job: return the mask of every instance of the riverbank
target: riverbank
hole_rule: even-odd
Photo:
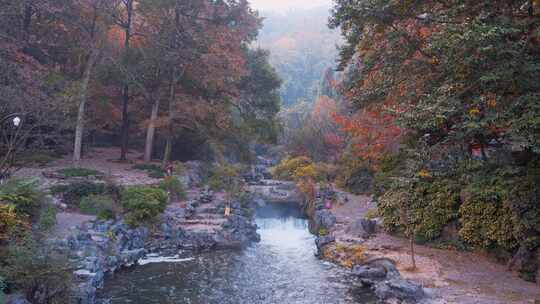
[[[336,224],[332,230],[336,244],[346,247],[361,246],[367,259],[382,258],[388,258],[395,262],[397,268],[403,277],[420,284],[441,303],[472,304],[535,304],[540,302],[540,287],[536,284],[524,281],[515,274],[509,271],[506,266],[498,263],[493,259],[481,253],[439,249],[427,246],[417,245],[415,247],[417,269],[412,272],[409,251],[409,244],[408,240],[386,233],[379,228],[372,232],[365,234],[357,229],[359,220],[365,218],[368,210],[376,208],[376,204],[367,196],[339,192],[339,196],[346,197],[346,203],[334,205],[331,210],[336,219]]]
[[[79,210],[63,202],[61,197],[55,197],[53,201],[58,211],[56,215],[56,225],[51,228],[45,241],[46,245],[53,250],[67,256],[74,275],[73,291],[70,299],[65,299],[67,303],[90,304],[108,301],[96,297],[97,291],[103,287],[106,277],[121,269],[135,265],[148,259],[159,259],[163,257],[177,258],[188,255],[193,256],[199,252],[238,248],[242,248],[260,240],[254,218],[255,206],[250,201],[228,200],[223,192],[215,192],[200,184],[201,179],[200,164],[194,162],[178,177],[187,189],[185,199],[172,199],[164,212],[151,222],[136,227],[127,224],[121,215],[114,220],[99,220],[94,216],[81,214]],[[132,161],[124,163],[114,161],[117,149],[96,149],[91,151],[80,165],[83,168],[105,173],[108,182],[113,184],[119,189],[132,186],[157,185],[162,179],[150,177],[148,173],[134,168],[142,155],[132,152],[129,156]],[[18,178],[37,178],[42,188],[47,190],[56,185],[77,182],[91,183],[100,181],[92,177],[66,178],[57,174],[62,169],[71,168],[72,164],[68,158],[62,158],[40,168],[24,168],[17,173]]]

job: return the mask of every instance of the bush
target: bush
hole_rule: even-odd
[[[304,156],[299,157],[294,158],[290,157],[282,160],[277,166],[271,168],[271,172],[274,177],[279,180],[286,180],[291,181],[295,179],[295,174],[299,168],[307,167],[313,164],[312,160]]]
[[[173,174],[180,176],[186,173],[187,169],[186,165],[183,163],[179,161],[175,161],[173,164],[174,170]]]
[[[35,241],[29,241],[23,244],[13,245],[8,248],[6,256],[1,257],[4,263],[0,270],[0,276],[5,279],[6,286],[9,291],[22,292],[31,303],[64,303],[70,296],[72,277],[72,269],[67,263],[68,257],[48,250],[46,245],[39,244]]]
[[[367,210],[365,214],[365,218],[368,219],[372,220],[379,217],[379,213],[377,208],[371,208]]]
[[[168,201],[167,194],[163,190],[156,188],[139,186],[141,187],[132,187],[125,190],[122,196],[122,206],[127,213],[126,216],[126,221],[131,225],[136,226],[148,222],[152,220],[165,210]]]
[[[15,160],[17,165],[22,167],[22,166],[26,167],[31,166],[38,166],[43,167],[61,157],[58,154],[50,152],[45,152],[41,151],[25,151],[19,152]]]
[[[51,204],[47,204],[42,208],[39,220],[37,226],[38,227],[40,231],[44,232],[48,231],[56,225],[56,219],[57,211],[55,207]]]
[[[44,202],[46,197],[45,193],[38,188],[38,181],[35,179],[12,179],[5,184],[0,186],[0,201],[9,203],[15,206],[17,213],[33,217],[37,216],[41,206]]]
[[[115,218],[115,213],[116,205],[114,199],[109,195],[91,195],[83,198],[80,203],[79,206],[81,213],[89,215],[96,215],[100,219],[108,220]]]
[[[172,199],[178,199],[183,200],[187,198],[187,194],[183,184],[181,183],[179,179],[174,176],[166,176],[162,182],[160,182],[160,187],[161,189],[170,193]]]
[[[395,186],[381,196],[378,203],[379,213],[383,218],[384,227],[389,231],[403,231],[406,229],[405,224],[410,222],[411,226],[414,230],[415,240],[422,242],[431,241],[440,237],[444,227],[458,218],[458,212],[460,204],[459,192],[460,186],[454,181],[446,179],[441,179],[430,182],[418,182],[408,186]]]
[[[96,170],[84,168],[67,168],[58,170],[56,172],[66,177],[80,177],[99,176],[103,176],[105,175],[101,172]]]
[[[210,169],[210,176],[208,180],[208,184],[211,189],[215,191],[219,191],[224,190],[231,192],[238,186],[240,174],[242,167],[228,164],[220,164]]]
[[[134,166],[131,168],[138,170],[146,171],[147,172],[149,177],[158,179],[161,178],[165,177],[165,172],[162,167],[154,164],[138,164]]]
[[[0,245],[5,242],[9,241],[13,239],[22,237],[29,228],[29,224],[24,217],[18,214],[14,205],[10,204],[4,204],[0,203]]]
[[[336,178],[336,185],[340,188],[355,194],[361,194],[370,192],[373,187],[373,171],[367,164],[367,163],[360,158],[355,156],[350,153],[345,153],[339,161],[339,172]]]
[[[509,250],[516,248],[518,244],[517,223],[510,206],[509,197],[509,188],[506,182],[501,179],[500,176],[495,175],[491,177],[477,179],[464,189],[463,194],[463,202],[459,211],[460,215],[460,222],[462,226],[459,232],[460,236],[466,241],[475,246],[483,248],[490,248],[499,247]]]
[[[51,188],[51,193],[55,195],[60,195],[62,200],[65,204],[78,207],[82,199],[83,198],[92,195],[99,195],[107,193],[107,188],[105,184],[101,183],[96,183],[90,182],[84,181],[86,182],[75,182],[70,184],[64,185],[56,185]]]

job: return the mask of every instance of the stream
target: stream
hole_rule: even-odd
[[[243,250],[232,250],[202,253],[195,256],[184,256],[176,261],[151,263],[124,270],[107,279],[101,297],[110,298],[113,304],[119,303],[162,304],[170,303],[203,304],[226,304],[278,303],[282,304],[303,303],[309,304],[376,303],[376,299],[366,290],[358,286],[353,277],[344,270],[329,263],[321,261],[314,256],[315,250],[314,237],[308,232],[308,221],[302,217],[297,207],[283,205],[268,205],[257,211],[256,221],[262,241]]]

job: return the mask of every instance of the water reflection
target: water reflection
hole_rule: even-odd
[[[258,211],[257,218],[262,242],[242,251],[225,251],[202,254],[194,259],[178,263],[164,263],[150,264],[122,272],[107,281],[104,295],[111,298],[113,303],[184,303],[203,304],[276,303],[285,304],[292,303],[307,304],[375,303],[374,299],[362,293],[361,289],[353,288],[353,280],[347,273],[332,265],[320,261],[314,255],[314,239],[307,229],[308,222],[300,216],[297,208],[279,207],[267,207]]]

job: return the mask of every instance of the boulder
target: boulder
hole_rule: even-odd
[[[362,218],[364,219],[360,219],[353,222],[346,228],[346,232],[355,236],[358,236],[362,238],[367,238],[374,234],[376,231],[377,224],[376,221]]]
[[[324,210],[317,210],[314,215],[312,221],[310,230],[316,234],[320,231],[321,228],[323,228],[327,230],[327,231],[334,227],[337,221],[336,217],[328,210],[322,209]]]
[[[378,258],[354,267],[352,272],[360,279],[363,284],[370,287],[378,298],[385,301],[396,300],[399,302],[412,303],[416,303],[425,296],[422,286],[409,280],[402,278],[393,261],[386,258]]]
[[[331,235],[327,235],[325,236],[321,236],[317,237],[315,241],[318,251],[321,252],[322,248],[327,245],[336,241],[335,236]]]
[[[17,295],[13,295],[7,296],[5,304],[31,304],[24,296],[20,294],[15,294]],[[0,299],[1,301],[1,296]]]

